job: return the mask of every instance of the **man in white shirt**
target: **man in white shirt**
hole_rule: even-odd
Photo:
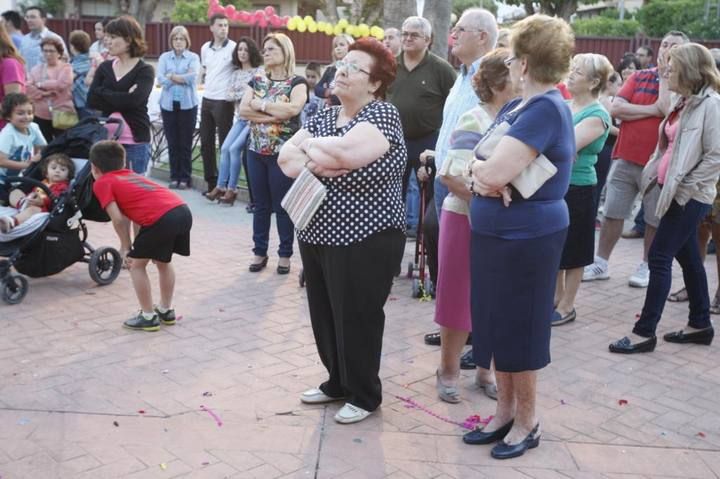
[[[234,103],[227,100],[227,91],[233,71],[232,58],[236,43],[228,38],[229,28],[229,22],[227,16],[217,13],[210,18],[210,30],[213,35],[213,40],[204,44],[201,49],[201,61],[204,71],[204,89],[201,107],[200,130],[201,152],[204,169],[204,177],[208,186],[206,194],[214,189],[217,183],[216,133],[219,137],[219,144],[222,145],[232,126],[234,111]]]
[[[43,8],[37,6],[27,7],[25,14],[25,20],[30,31],[23,36],[20,48],[20,52],[25,60],[26,70],[28,72],[35,66],[44,62],[40,44],[43,39],[49,37],[55,37],[62,43],[64,53],[63,58],[67,59],[67,55],[68,49],[63,39],[57,34],[51,31],[45,26],[46,18],[46,13]]]

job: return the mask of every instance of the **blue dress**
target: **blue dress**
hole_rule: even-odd
[[[510,207],[505,207],[500,199],[474,196],[471,202],[472,241],[471,246],[471,302],[474,360],[479,367],[489,368],[493,357],[497,371],[516,372],[539,369],[550,363],[550,335],[556,277],[569,222],[568,212],[564,197],[568,189],[575,152],[575,140],[572,114],[558,90],[553,90],[533,98],[518,112],[513,111],[521,99],[510,101],[499,113],[496,122],[508,121],[511,126],[507,134],[545,155],[559,170],[532,197],[525,199],[515,193]]]

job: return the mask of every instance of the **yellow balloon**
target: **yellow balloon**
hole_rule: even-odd
[[[308,32],[312,33],[316,33],[318,31],[317,24],[313,22],[313,23],[308,24],[307,27]]]
[[[370,33],[370,29],[368,25],[363,23],[357,26],[360,36],[367,37]]]
[[[303,19],[306,24],[309,24],[315,22],[315,21],[311,16],[307,15],[303,18]]]
[[[333,29],[333,34],[335,35],[339,35],[343,33],[343,27],[339,24],[337,24]]]
[[[343,18],[344,19],[340,19],[337,25],[338,25],[342,28],[347,28],[349,24],[347,20]]]
[[[307,26],[305,22],[301,19],[297,22],[297,31],[302,33],[306,31],[307,30]]]
[[[297,26],[296,23],[295,18],[290,18],[288,21],[286,26],[289,31],[295,31]]]
[[[329,24],[326,24],[325,27],[324,31],[326,35],[331,36],[335,35],[334,34],[334,29],[333,25]]]

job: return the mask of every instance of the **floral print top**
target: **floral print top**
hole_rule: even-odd
[[[250,122],[251,128],[249,149],[261,155],[276,155],[284,143],[296,133],[301,128],[300,113],[287,120],[277,123],[260,123]],[[289,103],[292,89],[296,86],[302,84],[308,85],[303,76],[292,76],[286,79],[278,80],[273,80],[264,74],[256,74],[250,83],[254,93],[254,97],[269,102],[284,102]]]

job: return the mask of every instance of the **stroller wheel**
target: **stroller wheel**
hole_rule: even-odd
[[[415,263],[411,261],[412,262],[408,262],[406,276],[409,279],[413,277],[415,268]]]
[[[303,288],[305,285],[305,280],[304,269],[301,269],[301,270],[298,276],[299,286],[299,287]]]
[[[27,279],[23,276],[16,274],[9,274],[2,284],[2,300],[8,304],[19,304],[25,297],[29,288]]]
[[[118,277],[122,264],[122,259],[120,253],[115,249],[111,247],[102,247],[92,252],[89,261],[89,273],[92,280],[102,286],[110,284]]]

